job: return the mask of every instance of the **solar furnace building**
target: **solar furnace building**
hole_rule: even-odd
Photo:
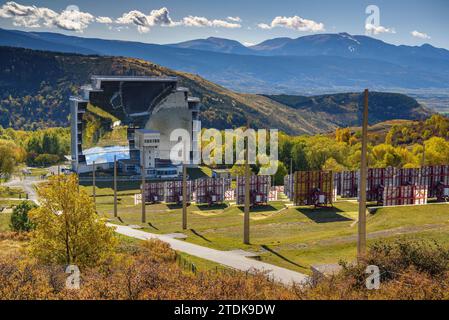
[[[105,169],[112,168],[114,156],[119,162],[119,169],[126,174],[140,174],[143,165],[146,176],[159,178],[170,177],[179,173],[179,167],[174,166],[170,161],[170,150],[178,141],[170,141],[170,135],[173,130],[181,128],[191,133],[191,140],[192,150],[197,150],[197,135],[201,129],[199,123],[199,99],[190,96],[187,88],[179,87],[177,77],[139,77],[117,76],[93,76],[91,83],[82,87],[80,96],[70,97],[71,117],[71,150],[72,170],[78,173],[88,172],[92,170],[92,161]],[[97,147],[83,150],[83,140],[86,130],[85,114],[90,110],[109,119],[111,130],[116,126],[126,128],[127,134],[128,146],[115,146]],[[191,150],[190,158],[197,156]]]

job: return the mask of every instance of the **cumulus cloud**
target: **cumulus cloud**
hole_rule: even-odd
[[[178,24],[171,19],[167,8],[164,7],[156,10],[153,10],[147,15],[137,10],[133,10],[129,12],[125,13],[119,18],[115,22],[119,24],[133,24],[137,26],[139,32],[144,33],[149,32],[152,27],[157,26],[173,26]]]
[[[242,20],[241,18],[237,16],[235,17],[229,16],[228,18],[227,16],[227,20],[235,22],[241,22]]]
[[[271,29],[277,27],[282,27],[304,32],[318,32],[326,30],[323,23],[316,22],[312,20],[307,19],[294,15],[296,16],[288,17],[282,16],[278,16],[273,19],[270,24],[264,23],[258,23],[258,27],[262,29]]]
[[[431,38],[428,34],[415,30],[411,32],[411,35],[414,37],[422,39],[431,39]]]
[[[390,33],[394,34],[396,33],[395,29],[382,26],[381,25],[377,26],[373,24],[366,24],[365,27],[367,34],[371,34],[376,35],[384,33]]]
[[[81,32],[95,19],[94,16],[89,13],[79,11],[74,7],[69,7],[63,11],[52,20],[52,24],[59,28],[70,31],[76,31]]]
[[[70,6],[59,13],[48,8],[33,6],[22,5],[13,1],[9,1],[0,7],[0,18],[12,19],[14,25],[32,28],[37,28],[43,26],[51,28],[55,27],[66,30],[81,32],[88,27],[90,23],[94,22],[109,25],[109,30],[123,30],[125,26],[130,26],[134,25],[140,33],[146,33],[156,26],[162,26],[171,27],[176,26],[199,27],[232,28],[241,28],[240,17],[229,17],[225,20],[215,19],[211,19],[191,15],[183,18],[179,21],[173,21],[170,16],[169,11],[166,7],[154,10],[147,14],[137,10],[133,10],[124,13],[119,17],[115,19],[105,16],[95,16],[87,12],[82,12],[75,6]]]
[[[100,16],[96,17],[96,22],[103,24],[112,24],[113,22],[113,20],[109,17]]]
[[[211,20],[205,17],[191,16],[187,16],[189,17],[184,17],[181,22],[182,25],[192,27],[212,27],[233,28],[239,28],[242,26],[238,23],[235,23],[217,19]]]
[[[50,27],[57,27],[66,30],[81,32],[94,20],[94,16],[86,12],[82,12],[75,6],[70,6],[61,12],[59,13],[47,8],[42,7],[22,5],[12,1],[8,1],[0,9],[0,17],[12,19],[14,25],[32,28],[35,28],[43,26]]]

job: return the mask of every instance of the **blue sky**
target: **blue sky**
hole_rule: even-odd
[[[380,10],[380,31],[373,36],[387,42],[396,44],[419,45],[426,43],[449,49],[449,0],[375,0],[371,1],[355,0],[346,0],[342,1],[328,0],[302,1],[294,0],[275,1],[269,0],[228,0],[224,1],[200,0],[150,0],[104,1],[73,0],[41,1],[16,0],[17,5],[0,0],[0,27],[30,31],[49,31],[88,37],[129,40],[163,44],[213,36],[234,39],[246,44],[255,43],[277,37],[290,37],[294,38],[315,33],[328,33],[347,32],[351,34],[364,34],[367,15],[364,11],[368,5],[377,5]],[[76,5],[83,14],[74,24],[68,21],[74,17],[62,12],[70,5]],[[35,5],[39,10],[31,8]]]

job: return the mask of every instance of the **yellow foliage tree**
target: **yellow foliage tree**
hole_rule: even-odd
[[[30,250],[33,255],[40,260],[47,263],[54,263],[75,264],[80,267],[93,266],[97,265],[112,255],[117,242],[113,230],[106,225],[104,220],[96,214],[93,202],[85,191],[79,191],[77,175],[50,177],[49,183],[39,185],[38,192],[40,206],[29,213],[31,220],[36,224],[36,228],[32,235]]]

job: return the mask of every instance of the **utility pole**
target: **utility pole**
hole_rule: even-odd
[[[187,230],[187,172],[186,163],[182,163],[183,168],[183,172],[182,189],[182,226],[183,230]]]
[[[245,192],[244,215],[244,244],[250,244],[250,181],[251,177],[250,173],[249,154],[249,138],[247,134],[246,154],[245,165]],[[247,130],[249,130],[249,122],[248,120],[247,126]]]
[[[293,175],[293,158],[290,158],[290,175]]]
[[[145,166],[141,165],[141,179],[142,177],[141,186],[141,221],[142,223],[146,223],[146,210],[145,187],[145,174],[144,167]]]
[[[423,148],[422,163],[422,167],[426,166],[425,165],[425,160],[426,160],[425,156],[426,150],[425,141],[423,141]]]
[[[92,166],[93,166],[92,175],[93,193],[93,198],[95,209],[96,207],[96,166],[95,161],[93,161]]]
[[[117,203],[117,159],[115,155],[114,158],[114,217],[116,217],[118,216]]]
[[[358,227],[357,257],[359,261],[365,256],[366,252],[366,198],[367,176],[367,153],[368,121],[368,100],[369,92],[367,88],[364,93],[363,125],[362,126],[362,151],[361,156],[360,179],[360,193],[359,204]]]

